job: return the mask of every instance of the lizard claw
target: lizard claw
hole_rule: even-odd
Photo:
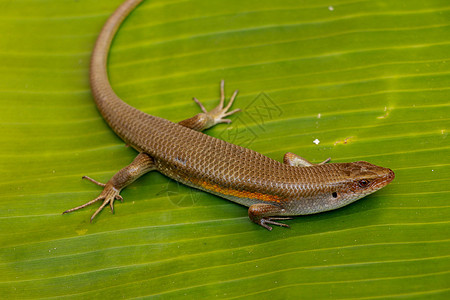
[[[123,197],[119,195],[120,191],[117,189],[109,182],[105,184],[99,182],[87,176],[83,176],[83,179],[86,179],[100,186],[105,187],[101,193],[98,197],[84,204],[65,211],[62,213],[64,214],[72,212],[77,210],[82,209],[96,202],[103,200],[102,204],[96,211],[92,216],[90,220],[92,222],[95,217],[102,211],[105,206],[109,204],[112,213],[114,213],[114,201],[119,200],[123,202]]]
[[[238,90],[235,91],[231,97],[230,100],[225,107],[225,103],[224,80],[222,80],[220,85],[221,89],[221,96],[219,105],[210,111],[208,112],[202,103],[198,99],[194,97],[193,100],[199,105],[201,109],[208,119],[207,124],[207,129],[217,124],[222,123],[231,123],[231,120],[225,118],[237,112],[241,111],[241,109],[235,109],[231,111],[228,111],[231,107],[238,93]]]
[[[115,197],[116,200],[120,200],[123,204],[124,199],[123,201],[123,197],[118,194],[115,196]]]

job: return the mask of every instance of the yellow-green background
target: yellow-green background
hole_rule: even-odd
[[[279,161],[288,150],[317,162],[331,156],[334,162],[364,160],[394,169],[397,177],[390,186],[350,206],[324,214],[296,218],[288,222],[292,229],[275,228],[271,233],[250,222],[245,208],[213,196],[177,185],[158,173],[147,175],[122,192],[125,202],[116,204],[115,216],[105,210],[92,225],[88,222],[97,205],[69,215],[60,215],[65,210],[96,197],[101,189],[80,179],[85,174],[105,182],[137,154],[116,137],[97,112],[89,90],[88,69],[90,52],[102,24],[122,1],[58,0],[0,0],[0,298],[124,298],[156,295],[165,298],[186,296],[200,298],[316,299],[323,298],[450,298],[449,156],[450,34],[450,1],[420,0],[218,1],[146,1],[124,22],[112,46],[109,67],[112,86],[126,102],[146,112],[178,122],[200,111],[190,98],[196,96],[211,109],[217,102],[219,80],[226,79],[228,96],[236,87],[241,90],[235,107],[247,108],[262,91],[268,95],[281,113],[265,118],[263,123],[244,118],[246,114],[233,116],[235,127],[217,126],[207,134],[227,138],[233,129],[257,135],[249,147]],[[335,143],[350,137],[347,144]]]

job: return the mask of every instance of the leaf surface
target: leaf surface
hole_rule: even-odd
[[[153,171],[122,191],[124,203],[117,203],[114,217],[105,209],[91,225],[89,219],[97,205],[65,216],[61,212],[98,196],[99,188],[80,179],[85,174],[105,183],[115,172],[130,162],[137,153],[127,146],[110,130],[97,111],[89,89],[89,56],[100,28],[121,1],[23,1],[0,1],[0,78],[0,176],[0,294],[1,298],[126,298],[152,296],[204,298],[383,298],[407,296],[413,298],[446,298],[450,295],[449,161],[450,4],[446,0],[420,1],[265,1],[145,1],[126,19],[113,42],[108,68],[113,89],[128,103],[148,113],[179,122],[200,112],[191,98],[196,96],[210,109],[217,104],[220,80],[225,78],[228,97],[235,88],[241,90],[235,105],[244,111],[232,117],[234,123],[210,129],[207,134],[241,145],[281,161],[284,152],[294,152],[316,163],[330,156],[333,162],[365,160],[395,170],[396,180],[384,189],[340,210],[288,220],[291,229],[275,228],[271,233],[249,221],[244,207],[176,183]]]

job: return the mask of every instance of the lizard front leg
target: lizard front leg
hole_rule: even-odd
[[[284,155],[283,162],[283,163],[288,165],[295,166],[304,167],[308,166],[312,166],[315,165],[304,158],[297,155],[293,153],[289,152],[288,152]],[[316,165],[322,165],[330,161],[331,159],[332,158],[327,158],[327,159]]]
[[[288,228],[291,226],[279,222],[275,222],[275,220],[286,220],[293,219],[290,217],[282,217],[276,216],[283,213],[284,209],[278,206],[266,203],[258,203],[250,206],[248,210],[248,213],[250,220],[257,224],[258,224],[270,231],[272,230],[272,226],[266,225],[269,224]]]

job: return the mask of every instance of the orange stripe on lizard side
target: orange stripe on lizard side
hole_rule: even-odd
[[[273,195],[266,194],[257,192],[243,191],[236,190],[231,188],[225,188],[218,185],[214,184],[204,181],[194,181],[191,179],[190,181],[199,186],[205,189],[219,193],[223,195],[229,195],[234,196],[239,198],[243,198],[258,199],[264,201],[275,202],[279,203],[283,200],[280,197]]]

